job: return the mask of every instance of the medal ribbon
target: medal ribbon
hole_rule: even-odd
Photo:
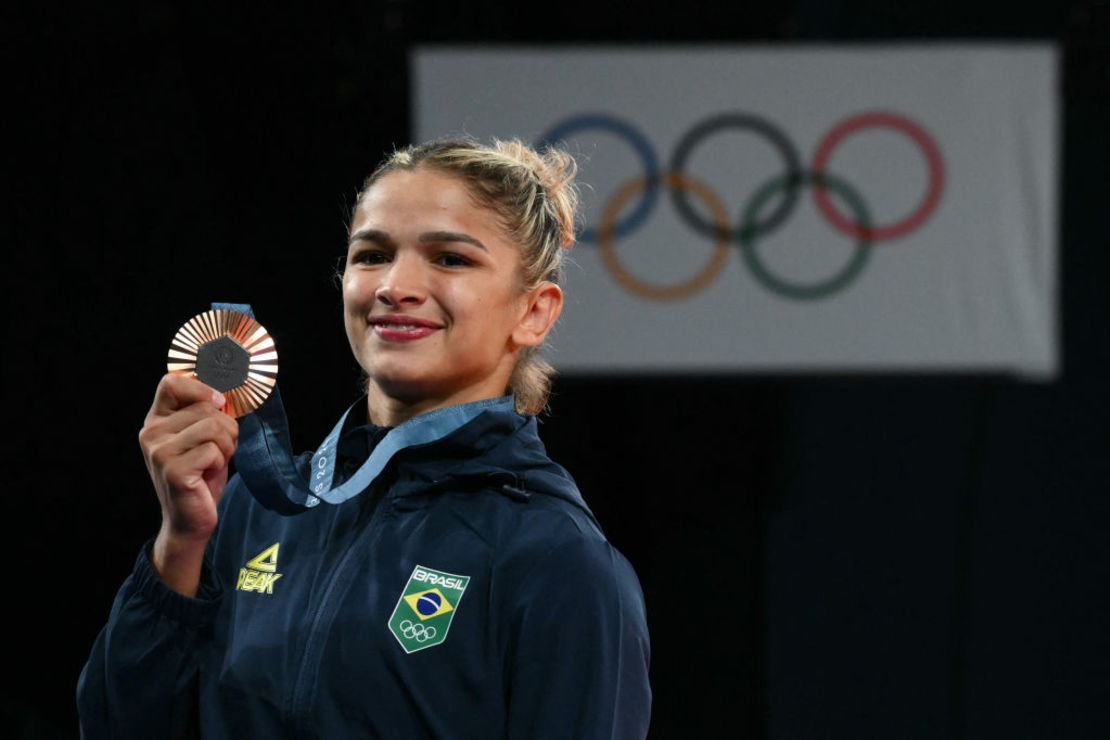
[[[335,486],[336,450],[341,432],[349,415],[364,403],[361,398],[345,412],[312,457],[308,481],[298,472],[292,450],[287,417],[276,385],[269,398],[254,412],[239,419],[239,442],[234,457],[238,474],[258,501],[266,508],[287,515],[297,514],[316,506],[322,501],[339,504],[361,493],[372,483],[396,454],[406,448],[430,443],[442,439],[488,410],[504,411],[513,409],[513,397],[506,396],[442,408],[416,416],[392,429],[380,440],[368,458],[352,476],[341,485]],[[249,304],[212,303],[212,310],[234,310],[254,317]]]

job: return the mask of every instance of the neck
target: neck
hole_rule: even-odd
[[[498,386],[487,389],[467,389],[463,392],[434,397],[422,396],[409,398],[402,396],[388,394],[371,380],[367,388],[367,406],[369,422],[379,426],[395,427],[419,415],[442,408],[471,402],[496,398],[504,394],[503,386]]]

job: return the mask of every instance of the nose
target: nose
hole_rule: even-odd
[[[415,306],[422,304],[426,297],[426,290],[423,271],[419,257],[414,254],[399,251],[382,275],[382,279],[375,293],[375,299],[388,307]]]

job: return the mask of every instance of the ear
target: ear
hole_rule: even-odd
[[[520,347],[533,347],[541,344],[561,313],[563,302],[563,294],[561,289],[553,283],[545,281],[524,295],[523,313],[512,334],[513,343]]]

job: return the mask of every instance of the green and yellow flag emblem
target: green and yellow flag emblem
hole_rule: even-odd
[[[416,565],[400,597],[389,621],[390,630],[406,652],[411,653],[440,644],[445,640],[451,623],[470,578]]]

